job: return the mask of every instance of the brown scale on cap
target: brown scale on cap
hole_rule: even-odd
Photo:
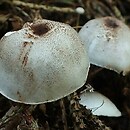
[[[23,101],[23,99],[21,94],[18,90],[16,94],[17,95],[19,100],[22,101]]]
[[[117,20],[117,19],[110,17],[106,17],[106,19],[105,17],[103,21],[104,23],[104,27],[106,31],[106,37],[108,42],[114,38],[117,37],[118,33],[118,30],[121,29],[121,25],[120,21]]]
[[[32,29],[34,34],[40,36],[46,34],[50,29],[48,25],[46,24],[48,23],[35,23],[37,24],[33,24],[31,25],[31,29]]]
[[[104,19],[104,25],[109,28],[113,28],[114,29],[119,27],[119,24],[117,20],[113,18],[108,17]]]

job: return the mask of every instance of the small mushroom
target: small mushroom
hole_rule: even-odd
[[[82,40],[84,43],[87,50],[88,50],[89,47],[89,53],[90,63],[94,64],[98,66],[103,67],[108,69],[113,70],[119,73],[123,72],[123,75],[125,75],[129,73],[130,71],[130,31],[129,27],[119,20],[115,18],[111,17],[105,17],[103,18],[99,18],[92,20],[88,21],[81,29],[79,32],[79,35]]]
[[[94,91],[94,92],[85,91],[83,92],[82,92],[80,96],[81,100],[79,101],[81,105],[82,104],[84,107],[85,105],[87,109],[91,109],[93,114],[99,116],[104,116],[113,117],[117,117],[121,116],[121,113],[113,103],[106,97],[98,92]]]
[[[63,23],[46,20],[38,20],[32,23],[26,23],[22,29],[18,31],[10,32],[6,34],[3,37],[0,42],[0,93],[9,99],[18,102],[28,104],[37,104],[49,102],[57,100],[68,95],[76,90],[82,86],[85,82],[87,77],[89,65],[88,57],[86,52],[80,39],[77,33],[73,28],[68,25]]]

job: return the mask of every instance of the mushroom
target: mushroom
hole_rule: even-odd
[[[77,7],[75,11],[79,14],[84,14],[85,12],[84,8],[80,7]]]
[[[85,45],[86,48],[89,54],[90,62],[91,63],[96,65],[102,67],[112,70],[117,71],[115,72],[121,73],[122,71],[123,75],[124,75],[128,74],[130,70],[130,59],[129,61],[130,55],[130,31],[129,27],[119,20],[115,18],[111,17],[102,17],[104,18],[99,18],[88,21],[81,29],[79,32],[79,35]]]
[[[18,31],[10,32],[6,34],[3,37],[0,42],[0,93],[9,99],[18,102],[28,104],[37,104],[49,102],[54,101],[66,96],[75,91],[79,88],[85,83],[87,76],[88,72],[89,64],[88,56],[79,37],[77,33],[73,28],[66,24],[58,22],[47,20],[38,20],[32,23],[26,23],[22,29]]]
[[[99,116],[104,116],[113,117],[117,117],[121,116],[121,113],[113,103],[106,97],[98,92],[94,91],[95,92],[83,91],[80,96],[81,101],[80,99],[79,103],[80,101],[80,105],[81,103],[84,107],[85,105],[87,109],[91,109],[93,114]]]

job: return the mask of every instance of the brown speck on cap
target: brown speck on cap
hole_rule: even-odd
[[[16,93],[20,101],[22,101],[22,97],[19,91],[16,92],[18,93]]]
[[[106,17],[104,20],[104,25],[109,28],[114,28],[112,29],[117,28],[119,27],[119,24],[117,20],[110,17]]]
[[[33,31],[34,34],[40,36],[46,34],[50,29],[48,25],[46,24],[48,23],[35,23],[37,24],[33,24],[30,26]]]

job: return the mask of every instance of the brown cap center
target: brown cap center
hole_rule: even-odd
[[[31,29],[32,29],[34,34],[37,35],[41,36],[42,35],[46,34],[50,29],[48,25],[46,24],[48,23],[36,23],[38,24],[33,24],[31,25]]]
[[[117,21],[117,20],[109,18],[106,18],[104,22],[105,26],[111,28],[118,28],[119,26],[118,22]]]

